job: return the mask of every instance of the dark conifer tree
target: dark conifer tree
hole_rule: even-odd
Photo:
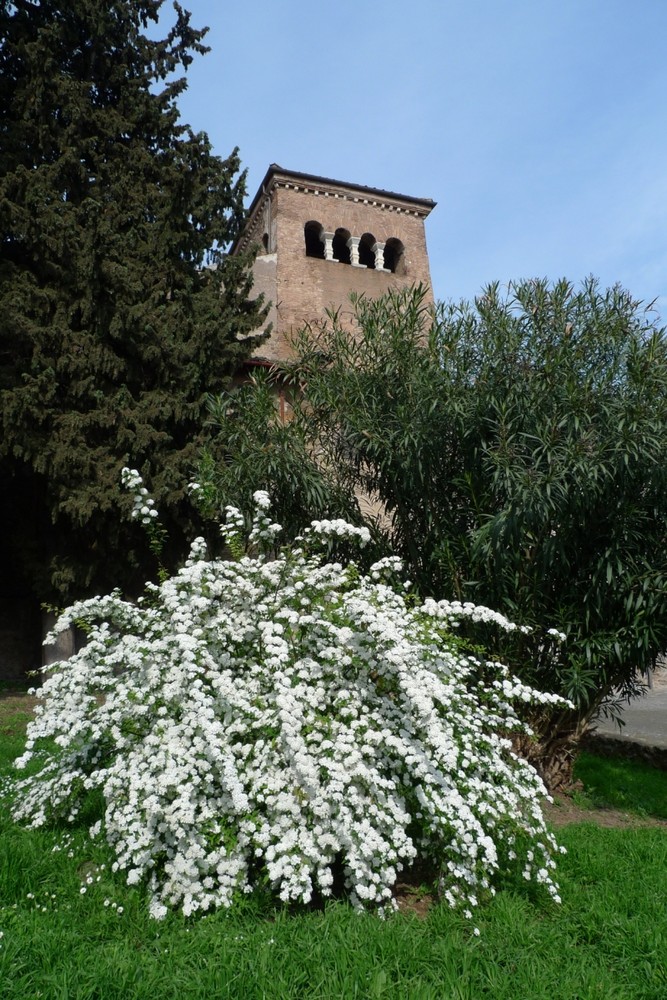
[[[172,527],[186,529],[184,489],[200,444],[206,393],[219,391],[255,341],[246,338],[265,318],[250,302],[249,260],[223,254],[242,222],[244,186],[236,150],[226,160],[213,155],[207,136],[180,123],[176,100],[186,85],[182,75],[195,54],[204,53],[203,32],[190,26],[190,15],[175,3],[175,23],[164,39],[154,40],[161,0],[0,0],[0,508],[4,538],[0,551],[5,577],[28,579],[36,599],[60,601],[111,585],[136,586],[149,569],[141,533],[118,515],[127,500],[119,496],[119,473],[125,463],[147,474]]]

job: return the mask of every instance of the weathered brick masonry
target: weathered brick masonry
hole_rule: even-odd
[[[254,268],[255,289],[273,303],[269,319],[275,332],[259,353],[273,361],[289,357],[289,335],[294,329],[322,319],[327,308],[339,308],[342,317],[351,317],[350,294],[355,293],[376,297],[389,290],[420,282],[431,288],[424,222],[435,202],[305,174],[286,171],[274,164],[270,168],[250,208],[248,224],[235,250],[255,243],[260,249]],[[309,226],[311,237],[309,254],[306,230]]]

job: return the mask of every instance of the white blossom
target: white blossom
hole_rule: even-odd
[[[508,734],[523,729],[513,705],[528,701],[550,705],[559,699],[532,691],[499,663],[484,664],[491,683],[480,686],[476,656],[451,639],[451,630],[463,616],[510,630],[517,627],[495,612],[469,604],[429,600],[414,607],[399,580],[395,589],[384,581],[400,572],[399,559],[382,560],[364,577],[354,564],[328,563],[312,553],[318,540],[334,536],[368,542],[369,532],[337,520],[312,522],[296,549],[268,558],[279,528],[268,519],[269,495],[258,491],[250,536],[257,554],[232,561],[208,560],[203,539],[195,539],[185,566],[135,605],[115,593],[74,604],[55,625],[56,634],[75,621],[87,623],[88,643],[68,660],[50,667],[37,696],[39,703],[18,768],[41,762],[38,772],[16,779],[12,803],[14,817],[38,828],[54,819],[75,820],[90,789],[101,790],[105,813],[90,835],[106,837],[128,882],[147,886],[150,914],[159,920],[175,907],[187,915],[227,906],[267,875],[280,900],[309,902],[314,892],[331,895],[335,862],[342,858],[344,879],[354,906],[385,911],[392,906],[392,891],[399,872],[420,857],[441,871],[443,899],[471,914],[510,858],[520,854],[525,877],[543,885],[557,901],[553,856],[559,851],[538,807],[545,790],[536,772],[513,752]],[[124,481],[145,508],[153,510],[137,472],[124,469]],[[244,531],[243,515],[228,507],[223,532],[232,538]]]

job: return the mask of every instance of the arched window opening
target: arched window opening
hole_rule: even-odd
[[[322,225],[318,222],[314,221],[310,221],[305,224],[304,229],[305,246],[306,256],[324,259],[325,255],[324,244],[320,237],[323,230]]]
[[[262,237],[262,245],[264,253],[268,253],[269,247],[269,236],[267,232],[265,232]]]
[[[372,249],[376,242],[375,237],[369,233],[364,233],[360,239],[359,250],[359,263],[371,269],[375,269],[375,255]]]
[[[384,251],[384,267],[393,273],[402,275],[405,274],[404,246],[401,241],[395,238],[390,238],[386,243]]]
[[[345,264],[350,264],[351,260],[350,249],[347,242],[350,238],[350,234],[348,230],[339,227],[335,232],[333,240],[333,255],[336,260]]]

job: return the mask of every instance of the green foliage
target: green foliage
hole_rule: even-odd
[[[667,643],[667,340],[646,309],[619,287],[602,292],[592,278],[576,290],[566,282],[526,281],[511,286],[505,298],[493,284],[474,302],[427,307],[423,288],[391,293],[381,300],[356,300],[357,331],[351,333],[334,314],[320,329],[303,331],[296,344],[298,359],[288,377],[304,388],[304,411],[310,420],[310,447],[345,495],[358,491],[381,498],[386,512],[385,533],[422,595],[449,596],[491,606],[534,630],[504,639],[497,651],[532,685],[566,695],[577,704],[577,713],[533,719],[539,731],[550,731],[556,742],[576,730],[616,687],[627,693]],[[559,647],[547,633],[552,627],[567,635]]]
[[[1,562],[19,567],[41,599],[60,600],[114,583],[136,584],[137,565],[148,557],[142,535],[117,515],[119,468],[128,462],[150,474],[172,534],[189,523],[182,490],[198,454],[207,391],[219,391],[254,343],[246,336],[262,324],[261,310],[247,302],[251,284],[247,258],[222,256],[243,221],[244,179],[236,150],[225,160],[212,154],[208,137],[179,122],[177,100],[187,83],[177,74],[207,48],[178,4],[174,24],[164,39],[154,37],[162,0],[72,0],[64,5],[53,0],[0,2],[0,226],[4,235],[0,246],[0,460],[2,471],[0,507],[10,523],[11,543]]]
[[[320,378],[309,381],[309,400],[324,417],[334,416],[337,435],[332,437],[339,458],[353,446],[352,471],[387,502],[395,537],[421,588],[479,600],[539,629],[517,652],[523,668],[587,706],[602,686],[606,689],[649,665],[667,639],[667,566],[664,553],[667,461],[667,343],[630,296],[616,288],[603,294],[590,281],[577,293],[566,283],[528,282],[513,287],[507,300],[492,285],[474,304],[442,306],[430,327],[417,295],[395,296],[383,302],[361,303],[359,319],[363,334],[346,357],[335,351],[342,331],[333,329],[334,351],[325,332],[326,352],[334,359]],[[553,649],[543,649],[543,628],[556,626],[568,634],[562,658],[554,663]]]
[[[294,404],[294,389],[284,382],[278,371],[258,369],[248,381],[209,400],[210,444],[203,454],[198,473],[198,488],[193,495],[203,514],[216,522],[227,505],[235,506],[249,518],[253,508],[252,497],[255,490],[263,489],[271,496],[272,514],[283,527],[282,540],[294,538],[303,528],[305,511],[310,519],[326,518],[332,515],[360,519],[355,498],[341,487],[313,453],[310,414],[302,407]]]

